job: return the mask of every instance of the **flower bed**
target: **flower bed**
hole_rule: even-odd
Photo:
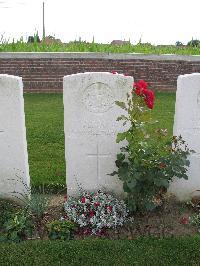
[[[92,234],[101,234],[104,229],[111,228],[115,228],[124,224],[127,218],[128,214],[128,210],[124,202],[115,198],[111,195],[107,193],[100,191],[95,192],[97,193],[92,193],[84,192],[79,199],[75,200],[74,199],[70,199],[65,202],[64,207],[66,214],[65,218],[71,220],[77,224],[81,228],[85,228],[84,232]]]

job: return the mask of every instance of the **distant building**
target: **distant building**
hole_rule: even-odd
[[[113,40],[111,43],[111,45],[119,45],[130,44],[130,41],[117,40]]]
[[[52,36],[48,36],[44,38],[43,42],[45,42],[47,44],[62,43],[60,39],[56,39],[56,38]]]

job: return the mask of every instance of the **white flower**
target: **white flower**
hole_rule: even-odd
[[[111,195],[101,192],[103,191],[99,191],[95,193],[88,193],[84,192],[80,197],[80,199],[76,201],[69,199],[64,205],[65,211],[68,217],[75,222],[81,227],[90,227],[92,230],[92,235],[102,228],[113,228],[118,225],[122,225],[126,220],[128,213],[128,211],[124,202],[125,201],[120,201],[116,199]],[[81,198],[85,196],[85,203],[82,203]],[[97,205],[93,203],[100,203]],[[84,204],[86,203],[92,203],[90,204]],[[92,212],[92,217],[90,216]],[[111,206],[108,208],[106,207]]]

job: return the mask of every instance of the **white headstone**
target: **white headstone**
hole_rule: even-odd
[[[0,77],[0,197],[10,198],[14,196],[14,198],[19,197],[26,192],[27,185],[29,187],[30,183],[28,162],[27,147],[26,139],[25,118],[24,111],[23,88],[22,79],[18,77],[1,74]],[[13,194],[12,192],[16,192],[18,194]]]
[[[199,194],[200,194],[197,190],[200,190],[200,73],[196,73],[192,74],[183,75],[178,77],[177,86],[176,98],[175,115],[174,124],[173,135],[177,136],[181,135],[188,145],[188,147],[196,152],[196,153],[190,155],[188,159],[190,160],[190,165],[189,169],[187,173],[189,178],[188,180],[180,179],[176,179],[171,185],[169,191],[176,195],[179,200],[187,200]]]
[[[65,152],[67,172],[67,183],[68,195],[75,196],[79,195],[78,184],[83,189],[89,191],[94,191],[100,189],[107,191],[113,192],[119,195],[123,194],[122,183],[118,180],[117,176],[113,177],[107,175],[116,170],[115,165],[116,155],[119,151],[119,144],[116,144],[116,136],[119,131],[125,131],[121,123],[116,121],[117,117],[122,114],[122,109],[115,105],[115,100],[125,101],[128,94],[132,89],[133,78],[120,75],[114,75],[110,73],[84,73],[67,76],[64,77],[64,117],[65,139]]]

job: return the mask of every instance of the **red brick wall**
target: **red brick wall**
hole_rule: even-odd
[[[125,73],[134,77],[135,80],[143,79],[148,82],[152,89],[166,91],[171,91],[176,90],[176,83],[178,75],[183,74],[187,74],[196,72],[200,72],[200,56],[172,56],[168,55],[158,56],[119,54],[80,53],[0,53],[0,74],[7,74],[20,76],[23,78],[24,90],[26,92],[62,92],[62,82],[63,76],[83,72],[110,72],[114,70],[120,73]]]

